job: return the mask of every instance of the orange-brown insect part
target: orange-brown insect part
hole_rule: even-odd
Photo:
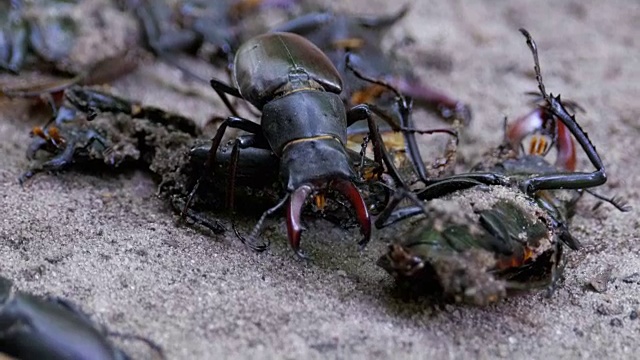
[[[355,105],[357,104],[372,103],[379,97],[387,90],[384,86],[376,84],[368,86],[361,90],[354,92],[351,97],[351,103]]]
[[[528,261],[532,259],[534,255],[534,251],[529,247],[525,247],[523,254],[519,254],[514,256],[498,260],[497,264],[496,266],[498,270],[503,270],[520,267],[524,265]]]
[[[44,131],[42,127],[38,126],[34,127],[33,127],[30,134],[32,136],[37,136],[45,140],[48,140],[48,138]]]
[[[65,140],[64,139],[61,135],[59,129],[53,126],[48,129],[49,142],[50,141],[56,146],[58,146],[64,144]]]
[[[348,38],[337,40],[332,42],[331,46],[336,50],[355,50],[360,48],[364,46],[364,39],[355,37],[353,38]]]
[[[324,211],[324,209],[326,205],[326,198],[324,194],[318,194],[314,196],[314,202],[316,206],[320,211]]]

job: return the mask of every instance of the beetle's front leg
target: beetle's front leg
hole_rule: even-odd
[[[251,134],[238,137],[234,142],[230,157],[230,173],[227,185],[227,208],[233,211],[234,207],[234,199],[236,176],[238,168],[238,162],[240,154],[240,149],[246,149],[251,147],[265,149],[270,149],[269,144],[261,133],[259,134]]]
[[[29,179],[38,173],[45,171],[59,171],[63,169],[67,166],[73,163],[73,157],[75,153],[76,145],[75,141],[69,140],[66,144],[64,149],[61,153],[49,160],[38,165],[32,167],[20,176],[19,183],[22,184]]]

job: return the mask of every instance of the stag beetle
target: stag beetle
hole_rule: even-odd
[[[606,182],[604,166],[594,146],[558,97],[546,93],[541,76],[536,44],[526,30],[521,29],[533,55],[539,90],[547,104],[519,120],[507,130],[507,141],[471,172],[435,179],[423,189],[413,192],[405,185],[398,189],[389,205],[376,220],[375,225],[382,228],[406,218],[421,214],[426,215],[408,236],[399,237],[377,263],[403,284],[420,291],[436,292],[447,299],[479,305],[494,302],[506,296],[508,290],[521,290],[549,284],[552,291],[563,267],[563,245],[578,250],[581,243],[570,234],[567,223],[582,192],[568,191],[600,186]],[[517,154],[521,144],[513,144],[517,139],[522,140],[526,133],[544,132],[556,128],[559,166],[550,165],[544,158],[544,145],[531,146],[531,154]],[[597,170],[590,173],[569,171],[575,157],[570,138],[559,134],[566,130],[570,132],[581,146]],[[465,209],[475,214],[473,224],[463,214],[461,219],[447,212],[445,205],[452,201],[456,210]],[[603,198],[622,211],[629,211],[628,207],[614,199]],[[408,197],[416,206],[396,209],[400,202]],[[553,123],[543,126],[543,122],[533,119],[541,116]]]
[[[240,149],[259,148],[270,150],[279,158],[279,171],[280,179],[287,193],[278,205],[264,213],[251,235],[256,235],[264,217],[287,203],[286,218],[289,243],[296,253],[301,255],[299,247],[302,228],[300,221],[301,210],[308,197],[331,189],[344,196],[355,210],[363,238],[359,243],[362,247],[369,241],[371,232],[370,216],[366,204],[354,183],[357,177],[345,148],[347,140],[347,127],[357,121],[364,120],[368,122],[374,148],[374,160],[379,164],[385,161],[380,152],[380,136],[372,119],[368,105],[362,104],[346,110],[339,94],[342,90],[342,81],[339,73],[322,51],[310,42],[299,35],[288,33],[268,33],[256,37],[243,44],[236,53],[233,77],[236,87],[230,86],[216,79],[211,80],[211,85],[218,94],[233,115],[222,122],[214,137],[203,178],[215,167],[217,149],[228,126],[250,132],[234,141],[231,158],[231,177],[235,172],[237,155]],[[261,123],[258,124],[238,116],[226,94],[244,99],[262,111]],[[194,187],[185,206],[186,211],[199,186],[200,180]]]
[[[105,165],[108,169],[133,167],[151,171],[153,176],[160,182],[158,193],[166,196],[175,209],[183,210],[189,192],[199,178],[201,170],[207,162],[212,142],[199,139],[200,131],[191,119],[153,107],[139,104],[90,87],[73,86],[64,93],[66,101],[56,117],[47,124],[32,130],[33,140],[27,150],[27,157],[34,160],[40,151],[53,155],[43,161],[35,162],[20,178],[21,183],[41,171],[59,171],[71,166],[96,168]],[[260,212],[275,205],[279,199],[278,167],[280,160],[271,150],[256,147],[243,149],[234,161],[234,173],[232,178],[228,170],[232,162],[232,143],[218,148],[213,173],[216,178],[227,179],[228,185],[233,185],[234,196],[252,201],[238,201],[244,214]],[[185,216],[215,233],[221,233],[226,230],[222,223],[205,213],[221,210],[226,206],[224,187],[210,186],[199,192],[196,205]],[[321,211],[314,211],[314,216],[320,216],[345,226],[351,225],[341,211],[345,207],[339,202],[327,202]],[[358,172],[368,174],[375,171],[376,165],[373,161],[350,149],[346,149],[350,164]],[[386,201],[379,196],[379,187],[368,183],[358,185],[371,207],[381,208]],[[258,244],[256,250],[265,249]],[[232,192],[226,191],[227,199]]]
[[[0,276],[0,354],[4,354],[24,360],[35,359],[99,359],[122,360],[131,358],[107,340],[106,336],[111,335],[143,341],[164,358],[162,350],[158,345],[149,340],[139,336],[125,335],[114,333],[104,333],[96,327],[85,314],[69,301],[57,298],[45,298],[18,291],[13,288],[12,282],[8,279]]]

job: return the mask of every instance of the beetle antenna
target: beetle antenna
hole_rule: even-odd
[[[364,75],[361,71],[354,67],[351,60],[353,54],[349,52],[345,56],[345,64],[348,69],[353,72],[356,77],[362,80],[378,85],[382,86],[393,92],[398,98],[402,99],[402,106],[408,107],[405,97],[393,86],[387,82]]]

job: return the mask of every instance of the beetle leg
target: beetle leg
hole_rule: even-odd
[[[49,145],[49,143],[46,139],[39,137],[35,137],[28,147],[27,149],[26,156],[28,160],[33,160],[35,157],[38,151]]]
[[[172,197],[171,202],[172,207],[177,211],[181,213],[181,216],[186,217],[190,219],[195,223],[200,225],[208,229],[215,234],[223,234],[226,230],[223,224],[216,219],[212,219],[208,217],[203,214],[187,208],[185,213],[185,208],[186,202],[177,196],[177,195]]]
[[[21,185],[36,174],[45,171],[57,171],[61,170],[65,167],[73,162],[73,156],[75,152],[76,144],[74,140],[69,140],[64,149],[61,153],[49,160],[45,162],[38,165],[32,167],[20,176],[18,180]]]
[[[226,94],[239,98],[243,98],[238,89],[228,85],[216,79],[210,79],[210,85],[214,90],[220,97],[225,105],[234,117],[238,117],[239,116],[227,97]]]
[[[246,245],[251,249],[257,252],[261,252],[267,250],[270,245],[270,240],[262,244],[258,244],[255,240],[261,229],[266,217],[272,214],[278,210],[287,203],[289,203],[290,195],[288,192],[279,202],[279,203],[264,212],[263,213],[251,232],[248,239],[247,239],[240,235],[235,226],[233,226],[236,236],[240,239],[242,243]],[[302,258],[305,258],[304,254],[302,254],[299,250],[295,252]],[[291,237],[289,234],[289,238],[291,241]]]
[[[60,154],[49,160],[41,164],[39,167],[41,171],[57,171],[61,170],[66,166],[73,162],[73,157],[76,148],[76,144],[74,140],[69,140],[64,149]]]
[[[551,297],[555,291],[557,286],[558,281],[561,279],[566,265],[566,257],[563,250],[563,245],[560,243],[556,243],[556,250],[553,255],[550,278],[547,293],[547,297]]]
[[[439,180],[415,193],[410,190],[406,185],[395,189],[394,196],[375,221],[376,228],[384,228],[405,219],[421,213],[426,213],[424,202],[430,200],[444,196],[451,193],[480,185],[508,185],[509,179],[498,174],[486,173],[470,173],[450,176]],[[396,209],[400,202],[405,199],[410,199],[416,206]]]
[[[528,32],[524,29],[519,29],[527,39],[528,45],[534,58],[534,68],[540,92],[545,98],[549,106],[549,110],[563,123],[581,146],[596,170],[589,173],[582,172],[562,173],[533,177],[522,181],[520,186],[526,194],[530,195],[539,190],[564,188],[567,189],[578,189],[598,186],[604,184],[607,179],[603,162],[587,135],[576,121],[574,116],[569,114],[567,110],[561,101],[560,96],[555,97],[551,94],[547,94],[543,83],[538,59],[537,46]]]
[[[392,130],[402,132],[405,140],[406,150],[417,174],[421,181],[427,184],[430,180],[425,164],[419,149],[415,134],[426,134],[445,133],[455,137],[456,146],[458,142],[458,132],[454,129],[444,128],[430,129],[426,130],[414,129],[410,114],[412,103],[411,97],[405,100],[398,100],[399,106],[399,114],[398,118],[401,119],[401,124]],[[393,128],[394,120],[384,110],[373,104],[368,104],[372,112],[379,116],[383,120]]]
[[[371,141],[372,141],[374,152],[374,161],[380,165],[384,164],[396,182],[401,183],[403,182],[397,168],[392,164],[393,162],[389,154],[384,147],[384,143],[380,134],[378,127],[373,119],[371,115],[371,111],[368,104],[359,104],[347,111],[347,124],[349,125],[361,120],[366,120],[369,128]]]
[[[397,210],[396,209],[400,202],[406,199],[415,197],[408,188],[396,188],[393,196],[387,205],[375,220],[375,226],[379,229],[389,226],[402,220],[416,215],[425,212],[424,204],[419,199],[416,203],[416,206],[402,208]]]
[[[234,205],[235,183],[240,149],[245,149],[251,147],[256,147],[261,144],[263,148],[268,147],[267,143],[260,144],[263,136],[252,134],[238,137],[235,141],[231,151],[229,169],[230,167],[230,174],[227,183],[227,208],[233,211],[234,209]]]
[[[629,212],[632,208],[627,202],[626,200],[620,198],[615,196],[611,197],[607,197],[589,189],[585,189],[586,192],[600,200],[608,203],[612,205],[617,209],[622,212]]]
[[[186,202],[181,215],[181,219],[184,219],[185,214],[190,205],[197,190],[204,177],[210,174],[215,165],[216,154],[221,142],[227,127],[236,128],[258,135],[262,136],[262,127],[258,124],[243,118],[232,116],[222,122],[216,132],[216,134],[212,140],[212,145],[209,151],[208,158],[205,164],[203,172],[191,191]]]

